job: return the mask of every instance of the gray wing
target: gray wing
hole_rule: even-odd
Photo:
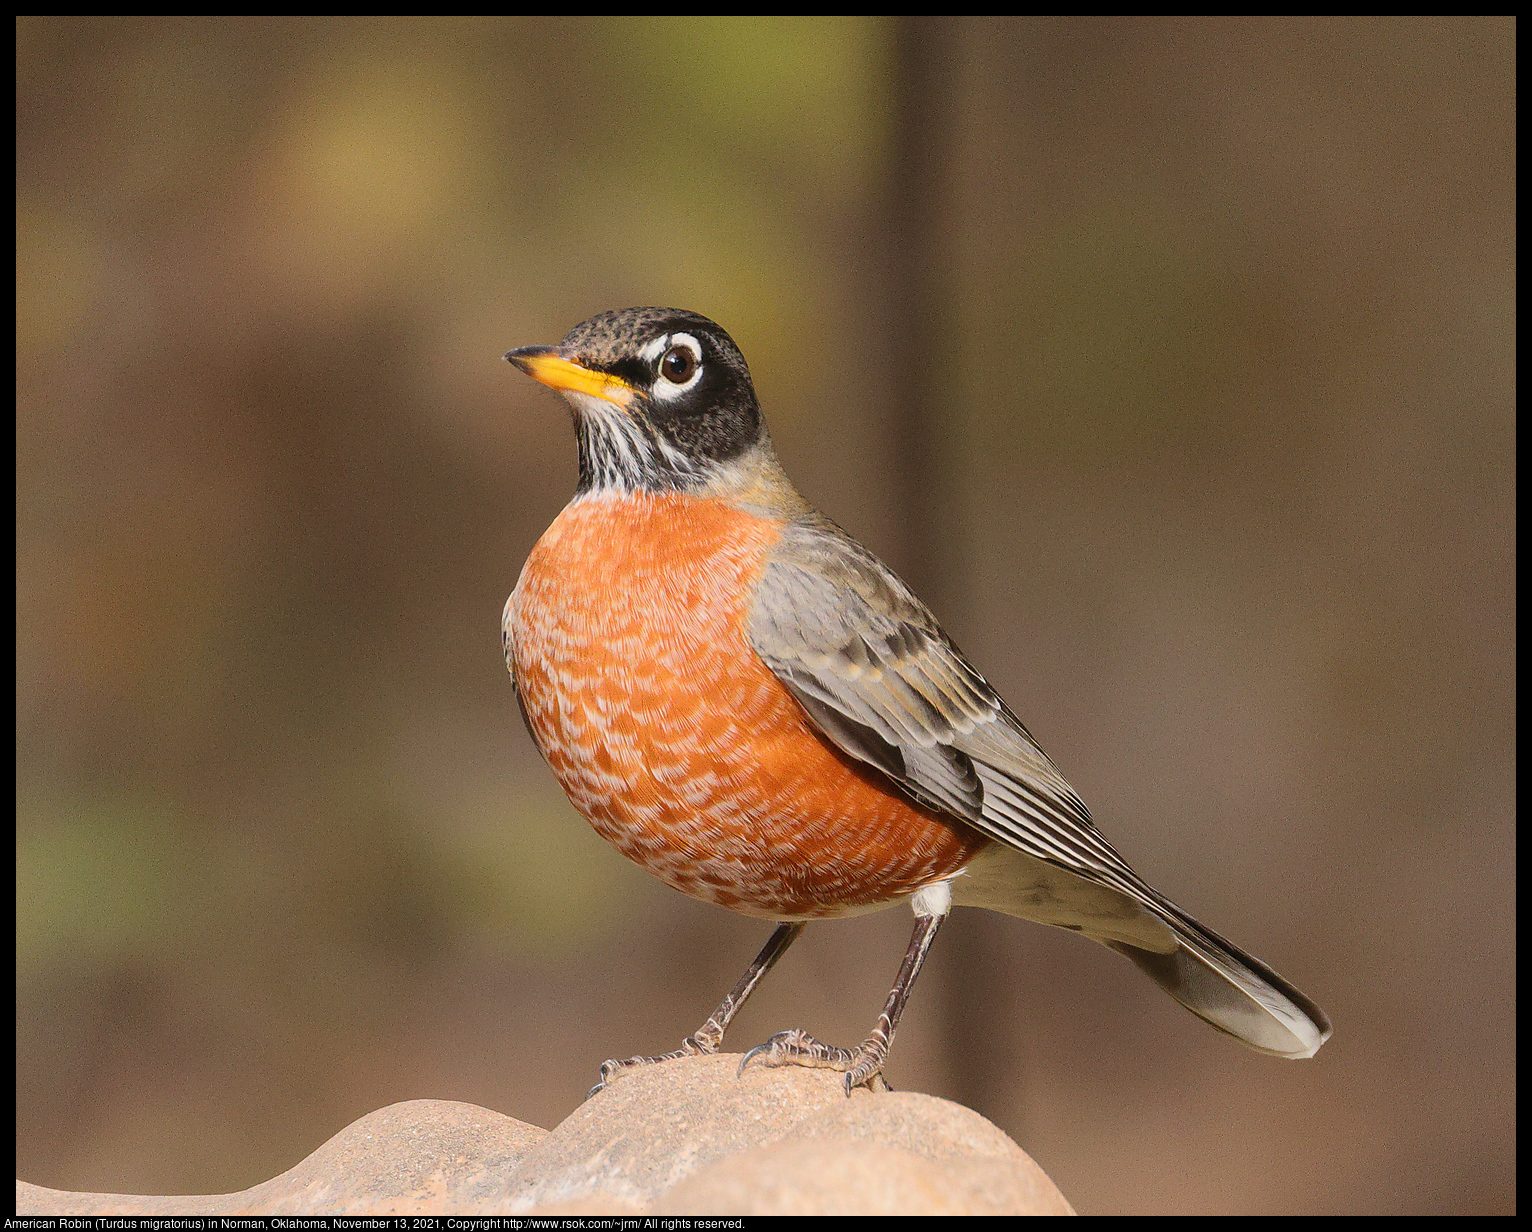
[[[933,616],[893,572],[827,520],[814,515],[789,524],[763,573],[748,628],[752,646],[827,737],[848,754],[879,769],[918,802],[957,817],[1001,843],[1138,898],[1148,889],[1097,831],[1088,810],[1022,724],[940,628]]]
[[[829,739],[851,756],[876,767],[917,801],[963,820],[1001,845],[979,852],[966,868],[960,901],[1082,931],[1127,957],[1181,1003],[1217,1028],[1256,1048],[1287,1057],[1311,1057],[1331,1032],[1321,1008],[1274,972],[1192,918],[1139,878],[1097,831],[1085,806],[1025,729],[904,584],[873,556],[827,520],[808,516],[788,527],[764,571],[748,628],[753,647]],[[1064,871],[1050,878],[1032,860]]]

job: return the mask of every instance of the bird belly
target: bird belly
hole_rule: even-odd
[[[533,549],[506,609],[506,626],[527,720],[540,749],[577,810],[623,854],[683,893],[752,915],[779,920],[824,918],[873,909],[956,872],[987,840],[963,824],[909,801],[880,774],[830,745],[748,643],[746,629],[753,591],[784,524],[717,500],[676,495],[584,495],[569,505]]]

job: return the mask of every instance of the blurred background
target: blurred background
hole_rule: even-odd
[[[274,1176],[364,1113],[405,1098],[463,1099],[550,1128],[577,1107],[604,1057],[671,1049],[709,1013],[770,928],[679,896],[622,860],[571,810],[523,731],[499,654],[499,614],[528,550],[574,489],[576,451],[564,403],[499,358],[613,306],[671,304],[718,319],[747,354],[784,464],[808,497],[908,576],[1090,804],[1105,833],[1155,886],[1290,977],[1332,1014],[1336,1035],[1314,1061],[1291,1065],[1250,1052],[1204,1028],[1118,958],[1071,935],[976,911],[953,915],[915,992],[887,1071],[893,1085],[966,1102],[1016,1138],[1083,1213],[1508,1213],[1514,1209],[1514,25],[1510,19],[26,18],[18,19],[18,1176],[57,1189],[160,1193],[233,1191]],[[852,1044],[872,1026],[909,936],[903,910],[810,928],[735,1024],[738,1051],[789,1025]]]

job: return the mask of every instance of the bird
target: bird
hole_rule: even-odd
[[[1077,932],[1121,954],[1196,1016],[1254,1049],[1285,1058],[1311,1058],[1332,1032],[1324,1011],[1277,973],[1193,918],[1138,876],[1100,833],[1089,810],[1023,724],[894,571],[799,495],[777,459],[745,359],[732,337],[705,315],[647,306],[604,312],[574,327],[558,345],[520,346],[504,358],[569,402],[578,446],[577,492],[531,550],[502,614],[504,654],[526,729],[577,811],[623,855],[683,894],[777,924],[766,944],[706,1023],[671,1052],[604,1061],[593,1095],[627,1070],[684,1056],[717,1053],[733,1016],[808,923],[909,904],[916,918],[911,940],[882,1012],[859,1047],[833,1047],[798,1029],[776,1033],[741,1060],[839,1071],[845,1089],[889,1090],[882,1073],[905,1003],[939,927],[953,906],[976,906]]]

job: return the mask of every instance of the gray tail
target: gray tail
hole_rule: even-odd
[[[1265,964],[1243,952],[1156,893],[1154,905],[1180,944],[1170,953],[1156,952],[1111,939],[1102,943],[1124,955],[1181,1004],[1219,1030],[1260,1051],[1292,1059],[1311,1058],[1331,1033],[1331,1023],[1321,1008]]]

